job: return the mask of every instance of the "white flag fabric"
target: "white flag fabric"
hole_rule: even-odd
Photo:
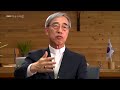
[[[107,59],[112,60],[112,57],[114,50],[112,47],[112,45],[110,39],[109,38],[108,42],[107,50],[106,59],[109,60]]]

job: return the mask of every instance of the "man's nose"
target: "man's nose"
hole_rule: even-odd
[[[58,33],[62,33],[62,28],[61,25],[57,31]]]

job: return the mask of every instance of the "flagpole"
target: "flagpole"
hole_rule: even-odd
[[[112,57],[110,57],[110,61],[112,62]]]

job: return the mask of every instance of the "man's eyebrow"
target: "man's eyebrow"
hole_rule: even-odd
[[[59,24],[59,22],[54,22],[51,24]],[[66,23],[63,23],[63,25],[70,26]]]
[[[68,24],[67,23],[63,23],[63,24],[68,26]]]
[[[60,24],[58,22],[54,22],[51,24]]]

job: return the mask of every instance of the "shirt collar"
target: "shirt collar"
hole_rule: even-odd
[[[56,49],[49,45],[50,53],[56,54],[57,53],[61,53],[62,54],[65,50],[65,44],[64,47],[60,48],[61,49]]]

